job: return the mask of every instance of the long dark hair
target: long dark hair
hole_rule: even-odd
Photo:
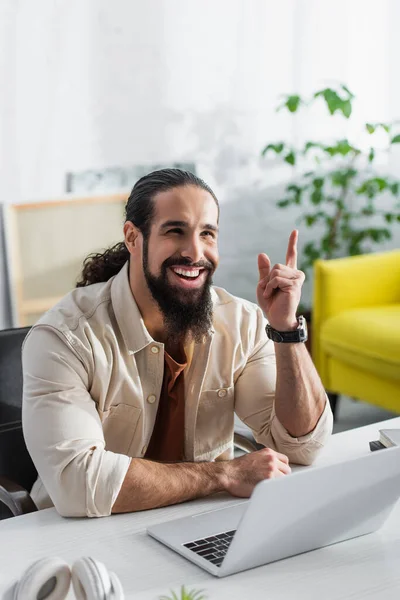
[[[158,193],[178,187],[192,185],[207,191],[213,198],[219,208],[218,200],[209,186],[201,179],[192,173],[178,169],[164,169],[154,171],[138,180],[132,190],[125,207],[125,222],[130,221],[141,231],[145,239],[149,237],[154,210],[153,198]],[[107,281],[119,272],[130,256],[124,242],[122,241],[100,253],[94,253],[85,258],[80,279],[75,287],[82,287],[96,283]]]

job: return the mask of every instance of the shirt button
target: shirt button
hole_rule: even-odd
[[[151,348],[151,352],[154,354],[158,354],[159,352],[159,348],[156,346],[152,346]]]
[[[144,456],[147,450],[147,445],[144,445],[142,449],[142,453]]]
[[[218,397],[220,397],[221,398],[226,396],[227,392],[227,390],[225,389],[219,389],[217,393]]]
[[[147,397],[147,402],[151,404],[153,404],[156,400],[156,396],[153,394],[152,394]]]

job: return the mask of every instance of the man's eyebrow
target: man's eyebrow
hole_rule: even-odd
[[[168,228],[171,227],[188,227],[188,223],[184,221],[178,221],[170,220],[165,222],[160,226],[161,231]],[[218,227],[214,225],[210,224],[205,224],[203,225],[202,225],[201,229],[212,230],[210,231],[218,232]]]
[[[202,226],[202,229],[210,230],[216,232],[219,230],[217,226],[210,224],[206,224]]]
[[[188,225],[188,223],[184,221],[176,221],[171,220],[164,222],[160,227],[160,229],[165,229],[169,227],[187,227]]]

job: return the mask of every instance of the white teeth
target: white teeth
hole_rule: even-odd
[[[185,275],[183,276],[191,277],[195,278],[199,276],[200,270],[189,270],[177,268],[173,268],[174,272],[180,275]]]

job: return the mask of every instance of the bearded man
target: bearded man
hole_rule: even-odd
[[[218,265],[219,204],[215,195],[206,183],[193,174],[176,169],[165,169],[148,174],[136,183],[127,202],[123,242],[102,253],[87,257],[78,286],[42,317],[27,335],[23,350],[24,395],[23,402],[23,425],[27,446],[39,474],[31,494],[39,509],[54,505],[61,515],[94,517],[160,507],[224,491],[238,497],[249,497],[258,481],[290,474],[289,462],[309,465],[332,432],[332,414],[322,385],[305,346],[306,330],[304,320],[296,316],[305,274],[297,269],[297,230],[290,235],[286,263],[272,266],[266,254],[259,255],[258,306],[212,286],[212,276]],[[251,429],[256,440],[266,448],[234,459],[233,451],[234,413]]]

